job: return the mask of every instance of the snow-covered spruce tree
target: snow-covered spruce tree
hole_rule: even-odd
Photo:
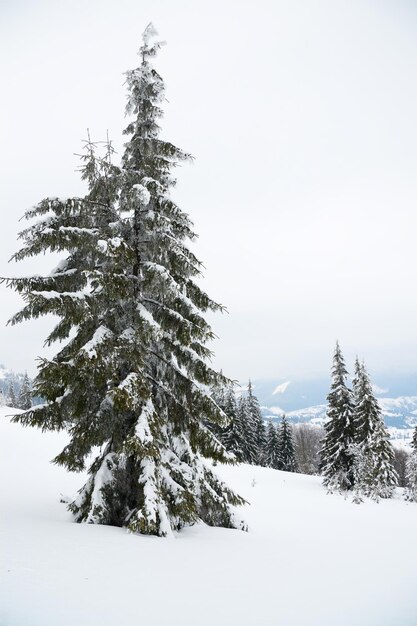
[[[417,426],[416,426],[413,431],[413,435],[412,440],[410,445],[411,445],[412,450],[416,452],[417,454]]]
[[[23,234],[26,244],[17,259],[49,250],[65,250],[69,254],[52,277],[10,281],[23,295],[28,305],[12,321],[53,313],[62,318],[47,341],[68,337],[71,330],[76,334],[52,361],[42,361],[33,391],[47,400],[43,407],[34,407],[16,419],[51,431],[67,427],[72,440],[54,460],[72,470],[81,470],[95,445],[102,449],[89,470],[90,478],[70,507],[77,521],[127,526],[131,531],[163,536],[201,519],[212,526],[239,527],[231,507],[244,501],[217,478],[204,458],[225,462],[234,462],[205,423],[225,423],[225,416],[207,390],[228,382],[206,363],[211,354],[205,343],[214,336],[203,316],[205,312],[222,310],[194,282],[202,267],[185,243],[195,237],[189,219],[170,198],[170,188],[175,184],[170,170],[191,157],[159,137],[160,106],[164,100],[164,83],[150,63],[161,45],[150,41],[156,33],[151,25],[144,32],[140,67],[126,74],[129,93],[127,111],[134,116],[125,133],[128,138],[120,169],[89,159],[83,168],[90,187],[87,198],[67,201],[45,200],[32,214],[42,219]]]
[[[248,386],[248,391],[246,399],[247,410],[249,418],[253,431],[257,450],[255,464],[263,466],[265,463],[265,451],[267,438],[266,437],[266,429],[264,421],[262,417],[261,411],[258,399],[253,393],[253,388],[250,380]]]
[[[279,437],[276,426],[274,424],[270,418],[267,426],[267,430],[265,452],[265,466],[275,469],[282,469],[282,462],[281,451],[279,441]]]
[[[364,365],[356,363],[355,377],[355,412],[354,417],[356,454],[360,457],[355,475],[355,482],[357,482],[357,491],[376,500],[391,497],[397,482],[397,475],[393,466],[394,452],[381,414],[381,410],[373,393],[371,381]]]
[[[417,502],[417,427],[414,428],[412,441],[411,446],[412,450],[407,460],[406,465],[406,486],[404,494],[405,499],[412,502]]]
[[[216,436],[223,444],[228,452],[232,452],[238,461],[246,463],[255,464],[258,456],[258,450],[252,417],[248,409],[248,405],[244,394],[237,400],[233,385],[229,386],[213,391],[213,397],[218,405],[223,411],[228,419],[228,423],[225,428],[217,427],[212,424],[210,426]]]
[[[236,398],[233,388],[229,387],[225,395],[225,400],[224,411],[229,421],[228,425],[223,433],[222,440],[225,446],[226,450],[234,455],[238,461],[245,461],[244,454],[244,438],[241,415],[238,409]]]
[[[30,383],[29,378],[26,371],[23,379],[18,398],[17,402],[18,408],[23,410],[27,410],[31,408],[32,404],[32,398],[31,387]]]
[[[258,450],[256,426],[254,422],[246,396],[242,394],[239,399],[238,404],[238,418],[241,430],[242,450],[242,458],[243,462],[251,464],[257,464],[259,454]]]
[[[357,355],[355,359],[354,370],[354,374],[352,380],[352,389],[354,408],[354,432],[355,430],[354,442],[357,442],[360,438],[358,434],[357,427],[358,426],[355,422],[356,407],[359,403],[362,391],[361,392],[362,378],[362,366]]]
[[[338,490],[350,490],[353,486],[353,459],[350,447],[354,440],[354,426],[353,422],[354,412],[354,403],[352,393],[346,384],[347,371],[340,347],[337,341],[332,366],[332,380],[330,392],[327,398],[328,404],[327,414],[328,420],[324,427],[326,432],[321,451],[321,471],[324,478],[324,484],[329,491]]]
[[[288,472],[297,472],[297,466],[295,454],[295,450],[292,427],[289,423],[285,415],[282,415],[278,433],[278,439],[281,462],[281,469]]]
[[[11,381],[9,385],[6,399],[7,403],[7,406],[14,408],[18,408],[17,400],[14,385],[12,381]]]
[[[415,427],[413,433],[411,445],[412,450],[407,460],[406,465],[406,486],[404,494],[405,499],[412,502],[417,502],[417,427]]]

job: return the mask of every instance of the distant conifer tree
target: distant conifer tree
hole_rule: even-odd
[[[282,463],[281,449],[278,432],[276,427],[271,418],[267,426],[267,438],[265,450],[265,465],[274,469],[282,469],[283,461]]]
[[[248,415],[251,423],[257,450],[255,463],[258,465],[265,465],[265,452],[267,439],[266,436],[266,429],[257,397],[253,394],[253,387],[250,380],[248,386],[248,391],[246,399],[247,409]]]
[[[292,427],[289,423],[285,415],[282,415],[281,421],[278,433],[278,439],[281,462],[281,469],[288,472],[297,472],[297,466],[295,454],[295,450]]]
[[[413,435],[412,439],[411,444],[410,444],[413,451],[417,452],[417,426],[416,426],[413,431]]]
[[[241,435],[242,443],[242,458],[245,463],[253,464],[257,464],[259,455],[257,438],[256,423],[253,419],[253,416],[251,412],[247,397],[243,394],[239,397],[238,408],[238,413],[242,436]]]
[[[337,342],[333,360],[331,389],[327,398],[328,404],[327,415],[328,419],[324,427],[326,432],[323,442],[321,453],[321,471],[324,478],[324,484],[330,490],[347,490],[352,489],[354,481],[353,474],[353,459],[351,447],[354,441],[354,403],[352,393],[346,384],[347,372],[340,347]]]
[[[412,502],[417,502],[417,450],[413,448],[413,449],[407,460],[406,465],[406,485],[405,489],[404,494],[405,499]]]
[[[27,373],[25,373],[20,390],[18,399],[17,403],[19,408],[23,410],[27,410],[31,408],[32,404],[31,385]]]
[[[7,405],[13,408],[18,408],[18,406],[14,385],[15,384],[11,381],[8,388],[7,399]]]
[[[355,475],[356,491],[374,499],[391,497],[395,487],[398,483],[397,475],[393,465],[394,459],[394,452],[381,414],[381,410],[373,393],[370,379],[364,365],[357,362],[355,376],[355,398],[356,402],[354,419],[355,429],[355,448],[358,459]]]
[[[407,460],[406,465],[406,486],[404,494],[406,500],[410,501],[415,502],[417,501],[417,427],[415,427],[413,431],[413,435],[411,445],[412,450]]]
[[[224,411],[229,421],[228,425],[224,431],[223,440],[227,451],[233,453],[238,461],[245,461],[244,454],[244,440],[243,427],[241,419],[241,414],[238,408],[235,394],[233,388],[229,388],[226,394]]]

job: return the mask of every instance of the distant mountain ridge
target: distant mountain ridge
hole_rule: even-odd
[[[288,412],[325,403],[330,386],[330,375],[315,378],[291,377],[284,377],[276,379],[256,379],[252,381],[254,390],[261,404],[268,407],[277,407]],[[385,373],[374,376],[371,371],[371,377],[374,384],[374,391],[378,398],[392,398],[417,396],[417,373],[409,374]],[[246,381],[242,381],[243,389]]]
[[[264,417],[278,420],[280,415],[285,413],[293,423],[310,423],[322,426],[326,418],[326,397],[329,392],[330,384],[330,378],[323,377],[315,379],[287,378],[271,380],[262,379],[253,381],[254,394],[258,397]],[[385,422],[388,427],[396,429],[410,429],[417,425],[417,374],[398,375],[383,374],[376,377],[374,387],[374,391],[382,410]]]
[[[388,398],[379,398],[378,401],[381,408],[385,423],[388,427],[409,429],[414,428],[417,424],[417,396],[410,397]],[[322,426],[326,419],[327,404],[322,404],[286,413],[287,417],[294,423],[311,423]],[[278,421],[279,417],[276,411],[272,411],[267,407],[262,407],[263,414],[265,418],[271,418]]]

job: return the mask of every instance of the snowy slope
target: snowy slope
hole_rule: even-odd
[[[417,597],[415,593],[417,574],[417,505],[404,503],[400,498],[378,504],[370,502],[357,506],[339,496],[327,496],[318,478],[291,474],[248,466],[218,468],[219,473],[252,503],[241,511],[250,526],[249,533],[198,526],[182,532],[174,539],[132,536],[121,529],[74,524],[59,499],[60,493],[73,495],[85,478],[80,475],[71,475],[47,462],[59,451],[66,438],[60,434],[45,434],[10,423],[3,408],[0,417],[0,566],[0,626],[215,626],[414,626],[417,622]]]

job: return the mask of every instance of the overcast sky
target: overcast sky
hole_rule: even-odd
[[[211,319],[217,336],[215,364],[235,379],[326,374],[337,337],[350,361],[358,351],[373,370],[417,371],[417,4],[411,0],[272,0],[242,1],[96,0],[46,1],[3,0],[0,4],[0,58],[1,216],[0,275],[49,272],[57,262],[47,256],[20,266],[7,263],[17,246],[18,221],[24,210],[47,195],[76,195],[85,191],[76,171],[77,157],[88,126],[95,140],[104,138],[107,130],[121,152],[125,94],[123,71],[137,66],[141,32],[151,19],[167,44],[155,62],[167,85],[167,101],[162,136],[195,155],[195,163],[179,169],[175,199],[191,217],[200,236],[196,251],[206,267],[204,286],[211,296],[227,306],[229,314]],[[20,306],[18,297],[1,285],[0,360],[10,367],[35,373],[35,358],[46,351],[41,347],[51,320],[5,328],[6,321]]]

